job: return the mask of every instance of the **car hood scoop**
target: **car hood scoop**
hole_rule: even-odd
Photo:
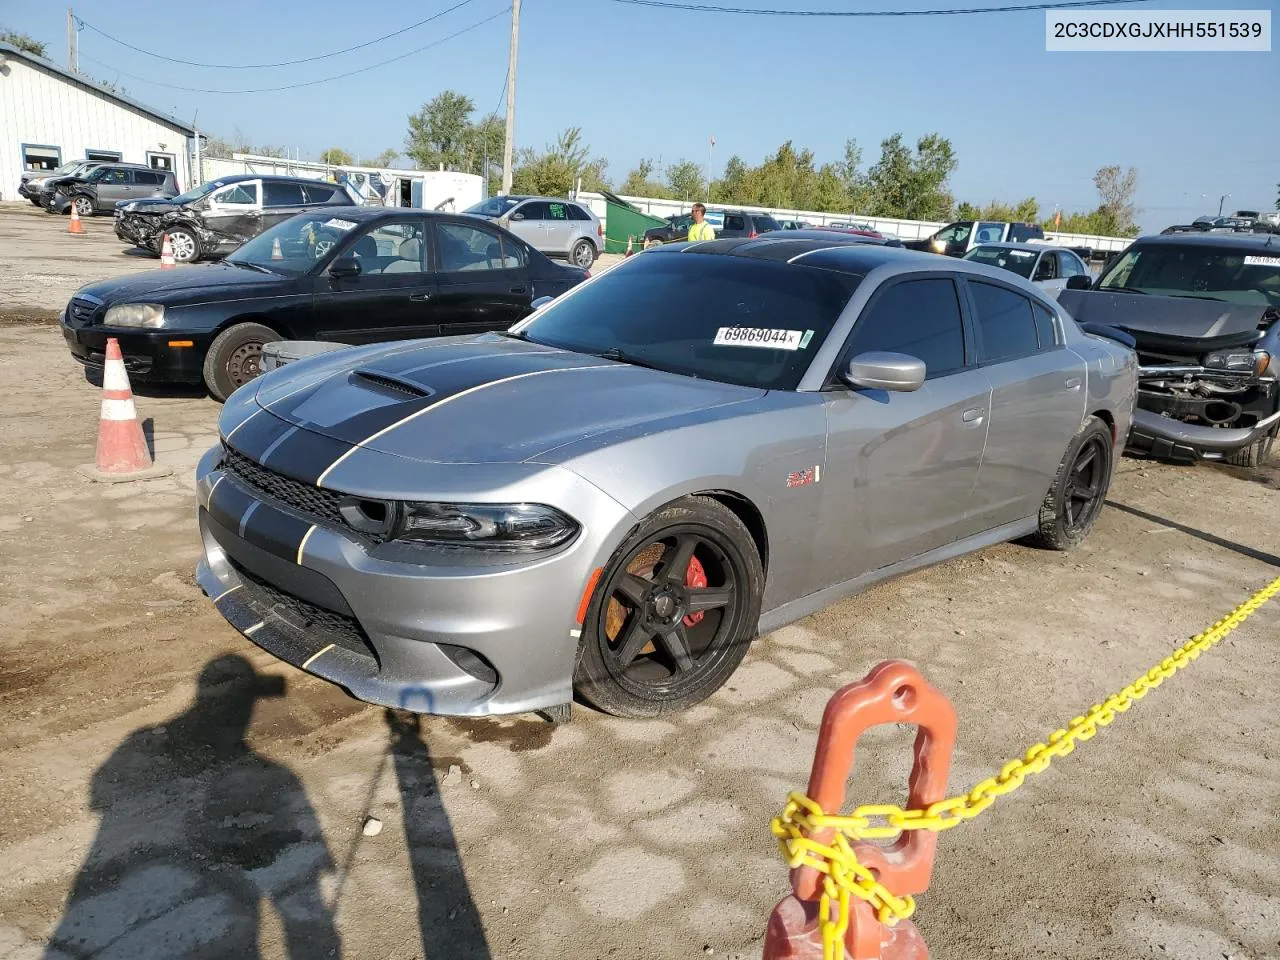
[[[759,398],[764,391],[649,370],[495,335],[429,341],[371,355],[365,350],[332,353],[285,368],[297,374],[268,377],[258,389],[257,404],[285,422],[339,442],[417,460],[444,463],[493,463],[526,461],[563,444],[613,430],[662,421],[714,407]]]

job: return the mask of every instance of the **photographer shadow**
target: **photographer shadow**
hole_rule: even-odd
[[[333,860],[301,782],[288,768],[255,752],[244,739],[258,699],[284,695],[283,679],[258,674],[244,657],[229,655],[213,659],[201,670],[193,705],[167,723],[141,728],[129,735],[95,773],[90,784],[90,807],[102,818],[94,842],[70,890],[62,917],[49,942],[45,960],[94,957],[171,958],[258,957],[263,904],[274,910],[283,928],[285,953],[291,960],[340,957],[341,947],[332,912],[321,895],[320,879],[334,869]]]

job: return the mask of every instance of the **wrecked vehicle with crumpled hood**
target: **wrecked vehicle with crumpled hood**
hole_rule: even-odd
[[[1171,235],[1141,237],[1116,257],[1089,289],[1066,289],[1059,303],[1083,325],[1098,324],[1120,329],[1134,338],[1140,362],[1139,393],[1128,445],[1132,450],[1179,462],[1213,459],[1255,468],[1273,452],[1280,425],[1280,236],[1251,234]]]
[[[350,207],[359,203],[344,186],[331,182],[297,177],[244,174],[214,179],[170,200],[150,199],[119,203],[114,210],[114,231],[121,240],[160,255],[164,236],[168,236],[175,261],[183,264],[223,256],[259,234],[294,215],[321,207]]]

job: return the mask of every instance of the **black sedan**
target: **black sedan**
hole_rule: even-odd
[[[148,382],[201,384],[220,400],[259,374],[262,344],[283,339],[326,340],[348,344],[504,330],[531,312],[534,299],[558,296],[590,275],[587,270],[556,264],[510,233],[470,217],[400,209],[353,207],[312,211],[290,218],[249,241],[220,263],[147,272],[84,286],[71,299],[62,318],[62,329],[74,358],[91,369],[102,367],[107,337],[118,337],[130,376]]]

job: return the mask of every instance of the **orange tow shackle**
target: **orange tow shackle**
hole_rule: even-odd
[[[824,711],[807,794],[825,813],[838,814],[843,807],[857,740],[869,727],[907,722],[918,727],[909,782],[908,809],[922,809],[945,798],[958,721],[950,701],[906,661],[892,660],[877,664],[866,677],[835,692]],[[765,939],[764,960],[821,960],[823,953],[819,913],[824,877],[815,867],[802,865],[791,871],[792,894],[778,903],[770,918]],[[905,831],[888,846],[858,841],[853,848],[858,858],[894,896],[913,895],[927,890],[937,845],[937,833],[926,830]],[[844,946],[851,960],[927,960],[928,950],[920,933],[909,919],[888,927],[880,922],[872,905],[855,897]],[[811,839],[824,844],[831,842],[834,830],[818,831]]]

